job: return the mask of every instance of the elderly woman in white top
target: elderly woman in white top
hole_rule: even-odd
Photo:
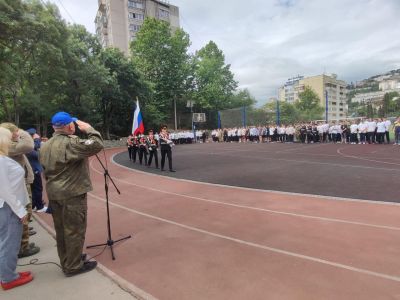
[[[24,176],[25,173],[22,167],[15,161],[7,157],[9,145],[11,141],[11,134],[9,130],[0,127],[0,183],[1,187],[0,192],[0,278],[2,289],[7,290],[22,285],[31,281],[34,278],[30,272],[16,273],[17,257],[20,246],[22,234],[22,226],[23,222],[27,222],[27,212],[25,208],[29,201],[28,194],[26,188]]]

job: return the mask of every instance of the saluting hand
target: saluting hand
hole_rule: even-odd
[[[84,122],[80,120],[77,120],[76,123],[81,131],[85,133],[86,133],[88,129],[92,127],[89,123]]]
[[[28,215],[27,214],[21,218],[20,219],[21,223],[24,224],[28,224]]]

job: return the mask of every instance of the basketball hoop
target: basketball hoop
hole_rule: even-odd
[[[196,123],[202,123],[206,122],[206,118],[205,113],[193,113],[192,121]]]

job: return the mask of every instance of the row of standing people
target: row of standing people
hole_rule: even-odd
[[[384,143],[385,141],[390,144],[390,131],[393,130],[395,134],[395,144],[399,144],[399,131],[399,117],[392,126],[391,121],[387,119],[368,119],[363,121],[343,122],[333,122],[329,123],[321,122],[305,123],[285,125],[274,125],[241,127],[218,129],[213,130],[211,134],[213,142],[292,142],[296,141],[304,143],[310,143],[323,142],[361,144]]]
[[[142,134],[134,135],[133,134],[128,137],[127,142],[129,160],[134,163],[138,160],[141,166],[144,161],[144,165],[150,167],[154,159],[155,168],[159,170],[158,148],[160,148],[161,156],[161,171],[164,171],[165,161],[167,157],[168,159],[169,172],[175,172],[172,166],[172,147],[174,143],[171,139],[166,126],[163,126],[159,134],[154,134],[153,130],[149,131],[147,136]]]

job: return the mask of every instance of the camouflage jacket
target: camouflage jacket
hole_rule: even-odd
[[[31,184],[34,180],[34,176],[33,171],[29,162],[25,154],[31,152],[34,148],[34,142],[31,136],[26,131],[20,130],[20,136],[17,142],[16,141],[12,141],[9,148],[8,156],[18,162],[23,168],[25,172],[25,177],[26,183]]]
[[[99,152],[103,149],[103,141],[100,133],[91,128],[87,131],[88,139],[81,139],[77,136],[58,133],[54,133],[53,137],[46,142],[42,144],[40,155],[40,161],[44,169],[44,174],[47,181],[46,188],[49,200],[55,200],[66,199],[86,193],[92,190],[92,186],[90,178],[89,169],[88,158],[93,155]]]

